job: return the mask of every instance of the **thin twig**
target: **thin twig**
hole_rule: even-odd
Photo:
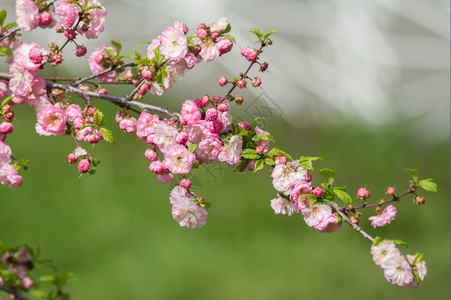
[[[14,295],[15,298],[22,300],[31,300],[31,299],[19,293],[14,286],[6,286],[0,285],[0,290],[2,290],[10,294],[10,295]]]
[[[349,208],[344,208],[347,210],[355,210],[365,208],[377,207],[385,205],[392,202],[399,202],[400,199],[405,196],[409,194],[415,193],[416,189],[416,187],[415,186],[411,186],[407,191],[402,194],[398,196],[393,196],[393,198],[389,200],[388,200],[373,204],[365,204],[358,206],[352,207],[351,209]]]
[[[5,35],[1,35],[0,38],[0,42],[7,38],[13,34],[21,30],[19,29],[21,28],[17,28],[7,34]]]
[[[346,223],[347,223],[356,231],[363,235],[363,237],[373,242],[374,238],[372,237],[368,234],[360,227],[349,220],[349,219],[342,211],[335,202],[331,202],[331,205],[334,211],[338,213]]]
[[[97,77],[113,71],[118,68],[122,68],[134,66],[134,63],[127,63],[129,64],[119,65],[112,65],[108,68],[101,72],[81,79],[79,79],[71,83],[72,86],[76,86],[84,82],[88,81]]]

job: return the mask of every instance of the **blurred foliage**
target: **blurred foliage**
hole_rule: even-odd
[[[277,195],[272,187],[269,168],[257,174],[239,174],[216,168],[195,170],[193,181],[213,205],[206,227],[194,230],[182,228],[172,219],[168,195],[169,187],[159,182],[147,169],[148,163],[144,157],[145,143],[118,130],[111,105],[99,104],[106,117],[106,127],[115,131],[116,145],[103,142],[88,150],[102,161],[95,176],[84,175],[80,178],[75,166],[67,164],[66,156],[76,147],[69,137],[40,137],[33,131],[35,120],[32,110],[24,105],[16,109],[15,133],[8,138],[14,157],[30,160],[29,171],[23,172],[24,186],[13,189],[0,185],[0,217],[1,239],[10,244],[39,244],[43,256],[53,259],[60,273],[71,271],[82,279],[67,286],[67,291],[76,299],[322,299],[332,296],[336,299],[363,298],[368,299],[449,299],[450,265],[449,140],[439,145],[427,145],[410,130],[408,123],[392,124],[375,129],[365,126],[354,120],[335,126],[318,126],[314,124],[295,130],[281,119],[268,120],[266,128],[275,137],[278,147],[297,157],[301,155],[320,156],[327,160],[315,165],[317,170],[326,167],[337,170],[336,185],[346,185],[353,196],[359,187],[366,185],[373,195],[370,200],[377,201],[383,196],[387,186],[395,186],[398,193],[407,190],[410,176],[403,168],[417,168],[421,178],[433,177],[439,186],[438,193],[423,193],[427,204],[416,207],[408,197],[399,204],[399,214],[389,227],[375,230],[365,222],[361,222],[369,234],[405,240],[411,248],[401,250],[405,253],[424,252],[428,273],[422,286],[417,289],[395,287],[385,281],[381,269],[373,263],[369,251],[370,243],[346,226],[336,234],[320,234],[305,225],[301,217],[275,216],[268,202]],[[314,172],[313,184],[320,184],[320,176]],[[365,210],[363,220],[375,212]]]

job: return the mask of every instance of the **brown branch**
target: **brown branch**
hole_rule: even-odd
[[[377,207],[385,205],[392,202],[399,202],[401,198],[409,194],[415,193],[416,192],[416,188],[415,186],[411,186],[407,191],[402,194],[398,196],[393,196],[393,198],[389,200],[388,200],[373,204],[365,204],[358,206],[352,207],[352,209],[346,207],[343,209],[349,210],[347,211],[365,208]]]
[[[31,299],[19,293],[15,287],[13,286],[6,286],[0,285],[0,290],[2,290],[10,294],[10,295],[14,295],[15,298],[22,300],[31,300]]]
[[[374,238],[365,232],[362,228],[350,221],[348,217],[342,212],[343,208],[338,207],[338,206],[335,202],[331,202],[331,205],[334,211],[338,213],[346,223],[348,223],[353,229],[361,234],[362,234],[363,237],[373,242]]]

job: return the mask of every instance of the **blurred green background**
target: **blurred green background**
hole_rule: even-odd
[[[337,171],[336,185],[347,185],[351,195],[363,184],[372,192],[372,200],[377,201],[382,197],[387,186],[396,186],[398,193],[407,188],[409,176],[402,168],[417,168],[421,177],[433,177],[439,185],[439,193],[426,194],[425,206],[415,206],[407,196],[398,206],[400,211],[394,222],[385,228],[374,230],[364,221],[363,226],[370,234],[405,240],[410,246],[403,253],[424,252],[429,272],[423,285],[417,289],[395,287],[386,282],[381,269],[373,264],[369,252],[370,243],[346,226],[336,234],[320,234],[305,225],[301,217],[274,215],[268,201],[276,196],[271,184],[269,168],[255,175],[233,173],[229,170],[211,169],[216,178],[202,169],[194,171],[196,185],[203,188],[204,197],[213,204],[207,225],[197,230],[182,228],[172,219],[167,186],[158,182],[147,169],[148,164],[143,155],[146,145],[134,136],[121,133],[114,123],[112,106],[98,105],[108,117],[109,127],[115,131],[117,142],[114,146],[103,143],[87,149],[102,161],[97,174],[79,177],[75,166],[66,164],[66,155],[75,147],[69,137],[40,137],[33,132],[35,118],[29,106],[17,107],[15,133],[7,138],[15,157],[31,160],[29,171],[23,172],[25,184],[18,188],[0,187],[1,212],[0,217],[1,239],[9,245],[26,244],[41,246],[42,258],[52,258],[61,273],[72,271],[81,278],[66,287],[74,299],[321,299],[332,296],[336,299],[363,298],[370,299],[396,299],[403,297],[410,299],[449,299],[450,266],[449,141],[431,147],[411,131],[409,121],[371,129],[353,120],[334,126],[311,125],[296,130],[279,117],[267,123],[267,129],[274,135],[279,146],[296,156],[317,155],[326,158],[326,162],[317,164],[318,168],[329,167]],[[313,184],[319,184],[321,179],[314,174]],[[40,266],[43,273],[52,271]],[[374,212],[367,211],[362,220]]]
[[[15,108],[15,132],[7,140],[16,158],[30,159],[30,170],[23,172],[24,185],[18,188],[0,187],[0,239],[9,245],[40,245],[42,258],[52,258],[61,274],[72,270],[80,279],[67,286],[67,291],[76,299],[322,299],[450,299],[450,150],[449,127],[449,1],[394,0],[390,1],[258,1],[196,1],[197,5],[175,0],[154,3],[148,0],[101,0],[108,10],[106,30],[99,40],[82,41],[91,50],[114,39],[123,43],[125,52],[141,40],[151,40],[177,19],[187,23],[192,32],[199,21],[211,22],[225,15],[232,24],[232,32],[238,42],[230,55],[213,63],[199,65],[162,97],[146,97],[150,103],[177,109],[185,99],[225,93],[215,83],[222,74],[231,78],[245,68],[239,53],[241,47],[252,45],[254,37],[246,31],[253,27],[281,30],[274,38],[274,46],[265,51],[264,57],[270,64],[269,72],[262,75],[263,88],[244,92],[245,103],[240,109],[234,108],[236,116],[249,121],[250,107],[263,91],[277,113],[266,118],[266,129],[274,135],[278,146],[296,157],[303,155],[324,157],[326,161],[316,165],[317,169],[327,167],[337,171],[336,185],[346,185],[352,195],[365,184],[373,195],[371,200],[379,202],[388,186],[396,186],[398,193],[408,188],[409,175],[403,168],[417,168],[421,178],[434,178],[438,185],[438,193],[425,193],[426,205],[416,206],[408,196],[398,204],[399,212],[393,223],[376,231],[365,222],[372,210],[363,212],[362,225],[369,234],[404,240],[410,246],[403,253],[424,252],[428,273],[422,286],[414,289],[393,286],[384,279],[382,270],[372,262],[369,242],[347,226],[333,234],[320,234],[306,226],[299,215],[290,217],[275,215],[269,201],[276,196],[268,169],[256,174],[236,174],[219,166],[193,171],[193,181],[213,206],[206,226],[195,230],[182,228],[172,218],[168,196],[169,188],[148,171],[148,163],[143,155],[147,145],[134,136],[121,133],[114,121],[115,108],[106,103],[94,102],[105,114],[108,128],[115,132],[116,144],[110,145],[103,142],[88,150],[102,161],[95,176],[84,175],[80,178],[75,166],[67,165],[66,156],[76,147],[69,137],[40,137],[34,132],[35,114],[27,105]],[[83,76],[90,73],[87,64],[66,54],[64,64],[49,76]],[[23,34],[24,41],[36,41],[44,45],[50,40],[62,41],[50,30]],[[8,10],[8,19],[13,17],[14,1],[4,1],[1,6]],[[115,88],[109,93],[124,95],[129,89]],[[322,179],[314,172],[313,183],[318,185]],[[41,266],[38,274],[52,273]],[[1,63],[0,71],[6,71],[9,65]]]

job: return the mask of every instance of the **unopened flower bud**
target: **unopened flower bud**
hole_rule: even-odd
[[[190,180],[185,178],[180,181],[180,186],[188,190],[189,188],[190,190],[191,185],[192,185]]]
[[[44,28],[48,27],[52,25],[53,19],[52,15],[48,12],[43,12],[40,14],[39,25],[40,27]]]
[[[149,85],[146,83],[144,83],[140,88],[138,92],[141,95],[145,95],[149,88]]]
[[[324,192],[322,188],[320,187],[315,187],[312,192],[312,193],[315,197],[320,198],[322,196]]]
[[[213,121],[217,119],[218,118],[218,114],[217,110],[213,108],[209,108],[209,110],[208,108],[205,114],[205,119],[208,121]]]
[[[76,33],[72,30],[68,29],[67,28],[64,32],[65,37],[69,40],[74,40],[76,36]]]
[[[280,155],[275,158],[275,163],[278,164],[284,164],[286,161],[286,157],[282,155]]]
[[[350,222],[357,225],[359,224],[359,219],[358,219],[353,216],[349,217]]]
[[[424,197],[416,196],[414,200],[414,201],[417,205],[421,205],[425,203],[425,199]]]
[[[152,162],[149,167],[149,170],[153,173],[159,175],[165,172],[166,171],[166,167],[164,166],[163,162],[156,160],[157,161],[152,161]]]
[[[89,116],[93,116],[95,113],[97,109],[93,107],[90,107],[88,110],[88,114]]]
[[[8,122],[4,122],[0,124],[0,134],[9,134],[13,132],[14,128],[13,124]]]
[[[237,104],[240,105],[243,103],[243,96],[241,94],[237,94],[235,97],[235,99],[234,99]]]
[[[269,66],[267,62],[263,62],[265,63],[261,63],[260,66],[260,72],[263,72],[267,70],[268,66]]]
[[[155,150],[151,149],[147,149],[144,154],[147,159],[151,162],[153,161],[157,161],[158,159],[158,155]]]
[[[99,94],[103,94],[107,95],[108,94],[108,90],[104,88],[101,88],[98,92]]]
[[[388,187],[386,191],[386,195],[393,196],[395,193],[395,188],[393,187]]]
[[[141,75],[144,79],[149,80],[152,78],[152,74],[150,70],[146,67],[142,67],[141,70]]]
[[[379,214],[380,213],[381,213],[382,210],[380,206],[377,206],[375,210],[377,211],[375,212]]]
[[[237,86],[241,89],[246,87],[247,81],[245,79],[241,79],[237,81]]]
[[[84,56],[87,52],[87,48],[85,46],[81,45],[77,45],[74,51],[74,54],[78,57]]]
[[[257,149],[255,149],[257,154],[262,154],[264,151],[264,147],[261,145],[260,145],[255,148]]]
[[[202,96],[204,97],[198,98],[195,100],[195,103],[198,108],[202,108],[208,106],[209,101],[209,97],[206,95]]]
[[[272,40],[268,38],[266,41],[266,45],[272,45],[273,44]]]
[[[176,143],[183,145],[184,144],[187,142],[189,137],[187,133],[185,132],[179,132],[176,137]]]
[[[84,173],[88,172],[88,171],[90,167],[90,161],[87,159],[83,159],[79,162],[78,167],[78,169],[80,173]]]
[[[261,85],[261,79],[257,77],[255,77],[251,82],[252,86],[257,87]]]
[[[227,78],[224,76],[223,76],[218,80],[218,84],[221,86],[224,86],[227,82]]]
[[[22,278],[21,282],[21,286],[25,289],[29,289],[33,286],[33,282],[31,278],[29,276],[25,276],[27,277]]]
[[[221,112],[225,112],[228,111],[229,107],[229,105],[225,103],[221,103],[217,106],[217,110]]]
[[[61,55],[53,55],[51,58],[52,62],[57,65],[62,63],[63,60]]]
[[[364,188],[363,187],[359,189],[357,193],[357,197],[363,200],[364,200],[370,197],[370,192]]]
[[[77,162],[77,157],[74,153],[70,153],[68,156],[68,161],[71,165],[72,164]]]
[[[237,124],[244,129],[245,130],[246,130],[250,131],[251,129],[251,128],[250,124],[244,121],[240,122]]]

